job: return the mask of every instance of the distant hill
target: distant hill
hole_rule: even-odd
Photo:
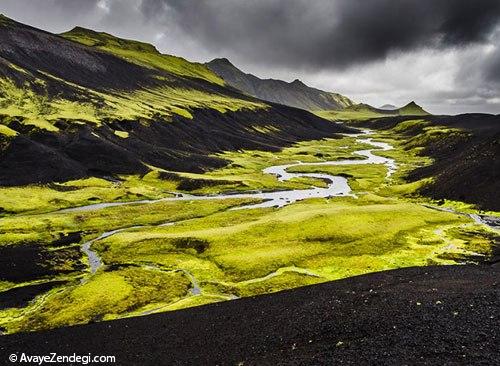
[[[250,95],[260,99],[287,105],[299,108],[313,111],[318,110],[341,110],[354,104],[350,99],[340,94],[325,91],[310,87],[298,80],[289,83],[281,80],[267,79],[261,79],[251,74],[245,73],[236,67],[228,60],[223,58],[213,60],[206,64],[209,68],[218,75],[229,85]]]
[[[413,101],[402,107],[394,109],[384,109],[376,108],[370,105],[363,103],[352,105],[347,107],[343,110],[337,111],[339,110],[320,111],[315,113],[320,116],[332,120],[337,120],[341,121],[346,120],[362,120],[380,117],[395,116],[425,116],[430,114]]]
[[[389,110],[394,110],[399,108],[391,104],[386,104],[378,108],[380,109]]]
[[[413,101],[403,107],[398,109],[397,110],[399,115],[416,115],[414,116],[421,115],[429,115],[430,113],[426,111],[420,106]]]
[[[430,114],[420,106],[413,101],[400,108],[395,107],[394,109],[388,108],[376,108],[370,105],[363,103],[347,107],[346,110],[364,112],[371,112],[375,114],[386,115],[428,115]]]

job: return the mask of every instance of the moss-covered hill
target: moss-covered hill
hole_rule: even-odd
[[[431,115],[426,111],[413,101],[400,108],[382,109],[384,108],[376,108],[370,105],[363,103],[351,105],[342,110],[319,110],[315,111],[316,115],[336,121],[355,120],[364,120],[381,117],[394,116],[426,116]]]
[[[78,27],[60,36],[24,25],[2,16],[0,20],[0,185],[10,185],[69,180],[93,175],[106,176],[147,172],[150,166],[187,171],[201,171],[225,164],[223,160],[206,156],[217,152],[242,148],[256,148],[274,150],[300,140],[325,137],[346,130],[303,111],[271,104],[242,94],[225,86],[224,81],[203,65],[189,62],[181,58],[160,54],[152,45],[118,38]],[[274,127],[264,131],[261,126]]]

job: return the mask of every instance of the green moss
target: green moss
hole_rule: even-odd
[[[30,331],[88,322],[99,319],[112,319],[150,303],[161,302],[174,302],[187,295],[190,287],[190,281],[181,273],[160,271],[131,267],[110,272],[106,272],[95,275],[88,282],[69,287],[62,291],[53,292],[40,302],[39,307],[26,308],[23,319],[9,323],[7,329],[11,331]]]
[[[410,120],[404,121],[400,123],[395,127],[392,129],[394,132],[398,132],[398,133],[407,131],[408,130],[416,127],[420,127],[429,125],[429,122],[421,119],[417,120]]]
[[[219,85],[224,85],[224,81],[218,76],[202,64],[190,62],[180,57],[170,55],[160,54],[153,45],[137,41],[119,38],[103,32],[98,32],[78,27],[70,31],[62,34],[62,36],[68,39],[88,46],[95,47],[140,65],[170,72],[177,75],[203,79]]]
[[[49,243],[58,238],[59,233],[65,233],[83,231],[93,237],[100,233],[118,228],[124,228],[136,225],[143,225],[158,224],[201,217],[242,204],[256,202],[255,200],[226,200],[214,202],[182,201],[162,202],[146,205],[131,205],[119,207],[115,207],[94,211],[71,212],[65,213],[53,213],[7,217],[0,220],[0,245],[9,245],[21,243],[28,241],[32,242]]]
[[[330,120],[337,121],[355,121],[366,120],[379,117],[390,116],[378,113],[368,110],[351,110],[345,109],[347,110],[339,110],[341,111],[334,110],[330,110],[314,111],[314,113],[320,117]]]
[[[124,139],[129,137],[129,133],[125,131],[120,131],[116,130],[115,129],[114,134],[122,138],[124,138]]]
[[[7,126],[0,124],[0,135],[6,136],[9,137],[13,137],[17,135],[18,133],[14,130],[11,129]]]
[[[334,175],[338,175],[346,177],[350,186],[354,192],[358,192],[374,191],[383,185],[386,181],[385,177],[387,173],[387,168],[383,165],[354,165],[332,166],[312,166],[304,164],[299,166],[292,167],[287,171],[298,173],[324,173]]]

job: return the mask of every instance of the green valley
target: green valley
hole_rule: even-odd
[[[496,116],[432,117],[414,102],[395,110],[380,110],[365,104],[355,104],[344,96],[311,88],[298,81],[263,80],[243,73],[223,59],[204,65],[158,52],[154,46],[79,27],[57,36],[2,17],[0,23],[0,280],[0,331],[9,334],[140,316],[282,291],[369,273],[416,266],[445,265],[485,262],[496,256],[500,212],[494,187],[496,178],[485,167],[493,160],[498,125]],[[235,90],[242,76],[250,89]],[[472,190],[459,183],[464,178],[474,183]],[[470,151],[465,158],[455,151]]]
[[[142,177],[122,176],[119,184],[96,179],[70,182],[55,186],[0,189],[1,202],[8,202],[15,189],[17,197],[28,196],[30,204],[10,199],[9,213],[0,220],[1,248],[38,248],[47,275],[28,277],[30,264],[19,259],[18,265],[27,267],[23,277],[1,282],[4,292],[58,281],[54,288],[37,296],[25,307],[0,310],[0,326],[8,333],[147,314],[277,291],[371,272],[410,266],[472,262],[491,255],[498,232],[476,223],[466,214],[476,212],[473,206],[456,208],[459,213],[440,211],[441,205],[416,193],[428,180],[409,183],[404,178],[416,168],[431,164],[432,160],[419,155],[419,148],[403,149],[408,143],[398,138],[398,133],[413,122],[409,122],[372,138],[392,143],[396,150],[373,152],[395,158],[398,169],[389,179],[385,165],[307,165],[326,161],[363,160],[354,152],[371,147],[351,137],[303,142],[273,154],[262,151],[229,152],[222,155],[230,164],[226,167],[204,174],[166,173],[159,170]],[[77,209],[79,205],[172,197],[183,184],[190,187],[185,193],[199,195],[244,192],[302,189],[325,186],[326,182],[308,177],[281,182],[271,175],[262,172],[268,165],[289,164],[297,161],[305,163],[289,168],[289,172],[322,173],[346,177],[355,196],[308,199],[277,208],[234,209],[239,207],[260,202],[259,197],[154,202],[96,209]],[[80,249],[83,243],[97,238],[89,247],[102,261],[94,274],[88,271],[89,259]],[[454,202],[448,202],[445,207],[458,207]],[[72,250],[72,261],[65,259]],[[77,207],[68,211],[57,209]]]

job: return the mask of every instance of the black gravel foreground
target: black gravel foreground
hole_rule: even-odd
[[[45,354],[56,352],[61,355],[81,354],[114,355],[118,365],[332,365],[337,364],[368,365],[413,365],[417,364],[448,365],[500,365],[500,265],[465,265],[457,266],[409,268],[366,275],[278,293],[199,307],[173,312],[41,332],[0,337],[0,364],[8,364],[8,355],[12,353]]]

